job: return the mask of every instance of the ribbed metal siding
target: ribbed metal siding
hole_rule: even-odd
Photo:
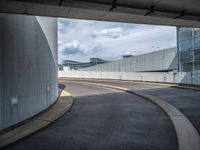
[[[2,62],[2,49],[1,51],[2,47],[2,36],[0,33],[0,98],[2,97],[2,64],[1,66]],[[0,100],[0,127],[1,129],[2,119],[2,103],[1,99]],[[0,15],[0,30],[2,27],[2,19]]]
[[[19,122],[32,116],[38,113],[46,108],[50,105],[56,100],[58,92],[57,83],[57,56],[55,55],[57,52],[57,23],[56,19],[50,18],[46,18],[40,17],[39,23],[35,16],[10,15],[6,14],[1,14],[0,17],[3,20],[0,24],[1,28],[0,29],[1,30],[0,34],[2,41],[0,52],[3,54],[0,66],[2,68],[0,71],[2,81],[1,88],[0,102],[1,106],[1,116],[0,129],[2,129]],[[16,97],[18,100],[18,104],[11,104],[11,99]],[[53,46],[48,43],[55,43]],[[51,34],[51,38],[46,37]],[[41,26],[45,27],[45,31],[42,27]],[[50,90],[48,92],[48,85]]]

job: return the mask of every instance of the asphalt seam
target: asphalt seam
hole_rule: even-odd
[[[147,94],[140,91],[141,92],[131,90],[131,89],[115,86],[103,84],[96,83],[92,83],[77,81],[67,81],[70,82],[75,82],[85,84],[93,85],[110,88],[116,89],[127,92],[128,93],[137,95],[151,101],[163,110],[169,118],[173,125],[176,133],[178,142],[178,146],[179,150],[200,150],[200,137],[198,132],[196,129],[186,116],[182,113],[176,108],[172,105],[165,101],[159,98],[152,95]]]

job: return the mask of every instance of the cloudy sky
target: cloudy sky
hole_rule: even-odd
[[[175,46],[176,44],[176,28],[174,27],[163,26],[147,25],[138,24],[122,23],[107,22],[89,21],[85,20],[65,19],[58,19],[58,39],[59,61],[66,59],[75,60],[85,62],[89,61],[89,58],[93,57],[97,57],[109,60],[119,59],[121,55],[129,54],[133,55],[137,55],[162,49]]]

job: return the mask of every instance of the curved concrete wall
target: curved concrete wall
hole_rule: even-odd
[[[30,117],[40,112],[51,105],[56,100],[58,95],[57,72],[57,20],[54,18],[41,17],[27,16],[18,15],[0,14],[0,109],[0,130],[3,129]]]

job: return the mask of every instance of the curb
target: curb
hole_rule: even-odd
[[[198,87],[194,87],[187,85],[181,85],[169,83],[161,83],[147,82],[132,81],[131,80],[132,83],[139,84],[152,85],[159,86],[168,87],[177,88],[186,89],[190,89],[198,91],[200,91],[200,88]]]
[[[61,77],[59,78],[60,80],[65,79],[69,79],[68,81],[72,80],[77,81],[114,81],[128,83],[142,84],[147,85],[152,85],[159,86],[168,87],[177,88],[186,89],[190,89],[198,91],[200,91],[200,87],[195,87],[188,85],[181,85],[173,83],[154,82],[146,81],[141,81],[125,80],[114,80],[116,79],[112,80],[113,79],[109,80],[110,79],[106,80],[93,79],[91,80],[79,78],[71,78]]]
[[[173,125],[177,136],[178,142],[178,149],[181,150],[200,150],[200,137],[197,130],[196,129],[190,121],[185,117],[183,113],[182,113],[176,108],[170,104],[163,100],[159,98],[142,92],[136,91],[131,90],[131,89],[114,86],[103,84],[82,82],[78,81],[67,81],[70,82],[76,82],[78,83],[91,85],[105,87],[114,89],[124,91],[128,93],[137,95],[146,99],[152,102],[161,108],[167,115],[170,119]]]
[[[64,115],[71,107],[73,103],[73,98],[70,93],[64,90],[63,89],[58,100],[49,110],[34,118],[24,124],[20,126],[1,135],[0,136],[0,148],[4,147],[21,139],[33,134],[34,133],[42,129],[58,119]]]

